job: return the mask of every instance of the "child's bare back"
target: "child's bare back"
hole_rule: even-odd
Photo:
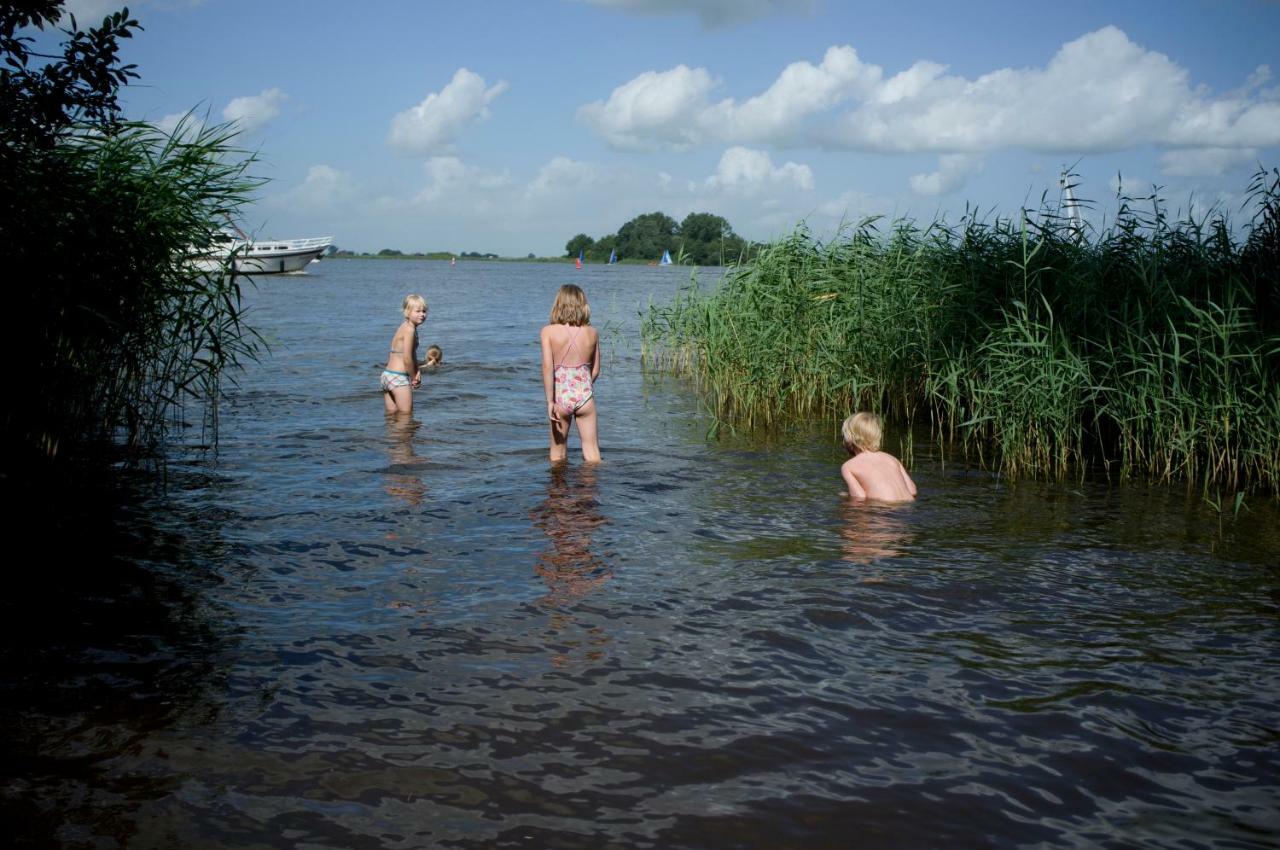
[[[884,502],[902,502],[914,500],[916,488],[902,464],[893,456],[885,452],[860,452],[842,465],[841,471],[851,497]]]
[[[842,465],[841,472],[851,498],[887,502],[904,502],[914,500],[917,491],[914,483],[901,463],[892,455],[879,449],[882,431],[879,416],[861,412],[847,418],[842,425],[842,435],[846,448],[853,456]]]

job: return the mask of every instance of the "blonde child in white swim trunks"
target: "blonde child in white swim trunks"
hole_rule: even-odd
[[[386,414],[412,413],[412,390],[418,388],[421,382],[420,365],[417,360],[417,329],[426,319],[428,310],[427,303],[421,295],[411,294],[405,297],[402,307],[404,320],[394,334],[391,344],[387,364],[380,377]]]

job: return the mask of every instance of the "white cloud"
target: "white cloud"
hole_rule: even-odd
[[[1254,148],[1203,148],[1199,149],[1181,149],[1169,151],[1163,154],[1160,159],[1162,172],[1167,175],[1184,177],[1221,176],[1233,168],[1254,165],[1259,161],[1260,151]]]
[[[1136,45],[1119,29],[1108,26],[1064,44],[1043,68],[998,69],[972,79],[946,73],[945,65],[923,60],[889,77],[881,67],[862,62],[852,46],[831,47],[817,67],[804,61],[789,65],[766,91],[739,104],[733,98],[712,102],[713,76],[707,69],[682,66],[663,72],[649,71],[616,88],[608,100],[585,105],[578,115],[613,147],[637,150],[665,147],[686,148],[708,142],[798,145],[817,143],[830,148],[879,152],[985,153],[1003,148],[1019,148],[1043,153],[1070,154],[1123,150],[1148,145],[1190,148],[1261,148],[1280,144],[1280,97],[1262,87],[1271,77],[1265,65],[1254,72],[1242,87],[1217,97],[1191,83],[1189,73],[1164,55]],[[922,186],[945,184],[942,172],[934,181],[922,179]]]
[[[280,108],[287,95],[278,88],[269,88],[257,95],[234,98],[224,109],[222,115],[224,120],[236,123],[243,134],[251,134],[257,132],[280,113]]]
[[[767,152],[740,147],[733,147],[726,150],[720,160],[715,174],[705,180],[708,189],[749,194],[786,187],[810,191],[815,186],[812,170],[806,165],[789,162],[775,168]]]
[[[64,5],[64,12],[74,16],[78,27],[83,30],[100,26],[104,17],[120,10],[127,4],[118,0],[67,0]],[[128,3],[132,17],[136,18],[136,3]],[[65,15],[59,23],[64,26],[70,26],[70,19]]]
[[[773,14],[796,11],[807,12],[812,6],[811,0],[581,0],[593,5],[641,14],[658,15],[692,13],[699,17],[704,27],[708,29],[749,20]]]
[[[962,187],[967,178],[981,169],[982,158],[969,154],[944,154],[939,157],[939,168],[935,172],[916,174],[909,178],[909,185],[916,194],[926,196],[935,196],[950,193]]]
[[[180,112],[166,115],[154,123],[155,127],[167,134],[172,135],[190,114],[191,113]],[[194,122],[198,125],[203,122]]]
[[[340,212],[344,211],[359,198],[359,189],[350,174],[325,164],[310,166],[306,177],[302,183],[280,194],[268,198],[269,206],[279,209],[303,209],[310,214]]]
[[[702,142],[704,117],[708,104],[708,95],[715,85],[715,81],[705,69],[680,65],[666,72],[645,72],[613,91],[606,103],[598,101],[584,105],[577,111],[578,118],[590,126],[613,147],[625,150],[651,150],[661,146],[687,148]]]
[[[849,98],[873,96],[880,87],[882,72],[879,67],[862,63],[853,47],[829,47],[820,65],[815,66],[808,62],[795,62],[786,67],[769,89],[739,105],[730,100],[718,104],[706,117],[711,122],[707,129],[718,128],[730,137],[744,140],[786,142],[807,116],[828,110]]]
[[[415,205],[428,205],[447,200],[456,200],[469,195],[486,209],[491,209],[494,194],[509,189],[513,181],[506,172],[495,172],[466,164],[455,156],[439,156],[429,158],[423,166],[428,181],[412,200]]]
[[[489,116],[488,105],[509,87],[504,80],[488,88],[483,77],[465,68],[459,68],[449,83],[439,93],[431,93],[417,105],[394,116],[388,136],[388,144],[399,153],[408,156],[430,156],[451,152],[453,143],[467,126]]]
[[[1109,177],[1107,185],[1111,192],[1117,195],[1121,194],[1132,197],[1141,197],[1151,194],[1154,190],[1154,184],[1143,176],[1130,174],[1116,173]]]
[[[584,189],[598,186],[607,175],[601,167],[593,164],[576,161],[562,156],[557,156],[541,168],[536,176],[526,187],[525,194],[530,198],[557,196],[580,192]]]

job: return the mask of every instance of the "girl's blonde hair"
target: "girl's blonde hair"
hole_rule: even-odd
[[[882,437],[882,422],[878,415],[866,412],[858,412],[845,419],[841,427],[841,431],[846,450],[852,452],[854,449],[871,452],[879,451]]]
[[[573,326],[582,326],[590,324],[590,308],[585,294],[581,288],[573,284],[566,284],[561,286],[556,296],[550,315],[550,324],[565,324]]]
[[[420,305],[426,310],[428,306],[426,301],[420,294],[409,294],[404,299],[402,306],[402,312],[405,318],[408,318],[410,310]]]

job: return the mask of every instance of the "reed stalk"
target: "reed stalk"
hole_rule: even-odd
[[[1121,198],[1117,217],[1107,228],[1082,239],[1050,203],[1008,220],[967,211],[957,224],[869,218],[820,243],[803,224],[724,276],[713,289],[691,284],[667,305],[650,305],[643,327],[645,365],[689,376],[706,395],[717,416],[736,427],[770,427],[795,416],[839,418],[854,409],[874,409],[905,425],[927,424],[936,438],[993,463],[1009,476],[1070,477],[1096,466],[1124,478],[1192,481],[1219,490],[1263,489],[1280,495],[1280,171],[1259,170],[1250,185],[1249,223],[1234,232],[1224,212],[1174,216],[1159,196]]]

